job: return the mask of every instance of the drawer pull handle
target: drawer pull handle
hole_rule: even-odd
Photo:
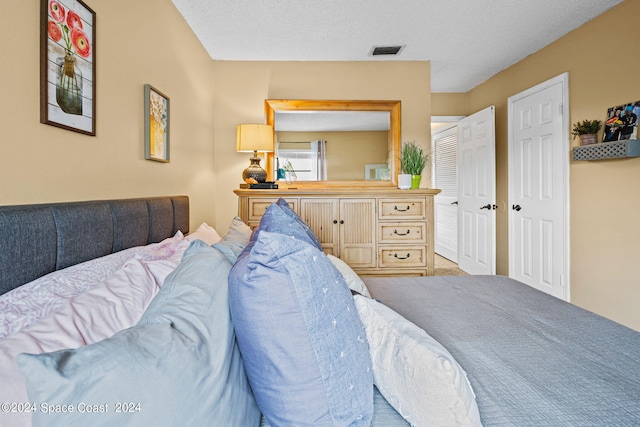
[[[395,258],[400,259],[408,259],[410,257],[410,253],[407,253],[406,257],[399,257],[397,253],[395,253],[394,256]]]
[[[406,212],[410,210],[410,206],[408,204],[406,208],[407,209],[400,209],[396,206],[394,204],[394,210],[400,212]]]
[[[408,229],[406,233],[398,233],[397,229],[396,231],[395,229],[393,234],[400,236],[406,236],[410,234],[410,230]]]

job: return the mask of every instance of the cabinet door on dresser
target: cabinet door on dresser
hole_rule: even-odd
[[[321,244],[325,253],[339,257],[339,204],[338,199],[309,198],[302,198],[300,201],[300,216],[306,222],[317,237]]]
[[[376,238],[375,199],[340,199],[340,218],[339,222],[340,230],[340,258],[354,268],[376,267]]]
[[[342,199],[300,198],[300,214],[316,235],[321,243],[325,252],[340,258],[354,268],[376,267],[376,242],[375,199]]]

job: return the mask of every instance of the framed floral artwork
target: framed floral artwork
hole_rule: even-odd
[[[96,13],[80,0],[41,0],[41,22],[40,61],[41,75],[40,84],[41,102],[40,122],[46,124],[89,135],[95,136],[96,74],[95,48],[96,34]]]
[[[168,97],[149,84],[144,84],[144,99],[145,159],[163,162],[170,162],[169,157],[170,147],[169,143],[170,101]]]

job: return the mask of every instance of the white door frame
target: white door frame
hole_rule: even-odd
[[[562,270],[564,297],[565,301],[570,301],[570,229],[569,166],[571,146],[569,138],[569,104],[568,73],[566,72],[508,98],[508,143],[510,148],[513,142],[514,104],[521,99],[559,83],[562,83],[562,101],[561,105],[563,142],[565,143],[565,148],[562,152],[561,171],[562,179],[564,183],[562,196],[564,200],[563,225],[563,264]],[[514,253],[514,233],[513,229],[514,219],[514,211],[511,203],[514,197],[512,181],[512,172],[516,166],[510,149],[508,161],[509,213],[509,272],[514,271],[515,258]]]

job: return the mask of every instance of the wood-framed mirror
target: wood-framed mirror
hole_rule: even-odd
[[[268,180],[277,180],[277,167],[281,166],[278,158],[278,150],[283,153],[295,144],[310,144],[311,139],[326,140],[326,151],[328,159],[339,157],[342,165],[352,162],[354,171],[339,170],[338,166],[326,168],[331,172],[317,179],[296,179],[296,186],[395,186],[400,165],[399,157],[401,146],[401,101],[391,100],[308,100],[266,99],[265,104],[266,123],[274,127],[276,142],[276,152],[268,154],[265,168],[268,172]],[[340,116],[341,121],[352,121],[353,127],[340,125],[339,129],[322,129],[307,127],[306,122],[314,122],[313,126],[318,126],[317,122],[325,123],[328,116]],[[300,127],[284,130],[279,124],[278,119],[283,123],[291,123],[291,117],[296,126],[305,121],[304,129]],[[359,148],[343,154],[338,154],[338,147],[350,145],[350,141]],[[376,124],[363,126],[374,126],[366,129],[357,126],[366,115],[366,121],[374,120]],[[379,128],[381,116],[387,121],[386,129]],[[329,138],[318,137],[320,131],[328,132]],[[365,144],[380,144],[375,149]],[[332,126],[337,126],[331,117]],[[378,152],[377,157],[372,157],[374,152]]]

